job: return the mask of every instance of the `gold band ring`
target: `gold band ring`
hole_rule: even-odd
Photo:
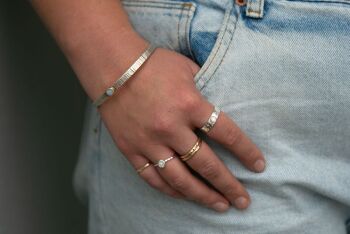
[[[197,153],[201,146],[202,142],[202,141],[199,137],[198,139],[192,148],[185,154],[181,156],[180,157],[182,161],[186,161],[190,159]]]
[[[151,164],[150,163],[146,163],[145,165],[141,167],[136,170],[139,174],[144,171],[147,167],[151,166]]]

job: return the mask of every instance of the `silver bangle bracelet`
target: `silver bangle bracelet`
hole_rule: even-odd
[[[154,45],[150,44],[149,46],[141,55],[129,68],[113,85],[106,89],[106,91],[96,100],[93,103],[94,106],[98,107],[104,103],[107,99],[114,95],[117,91],[129,78],[133,76],[136,72],[144,63],[150,56],[154,51],[156,48]]]

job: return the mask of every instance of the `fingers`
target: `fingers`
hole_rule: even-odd
[[[182,194],[174,189],[169,185],[166,182],[159,174],[152,164],[152,162],[150,162],[144,157],[139,155],[135,155],[133,156],[128,158],[129,162],[134,166],[135,170],[142,168],[144,169],[138,174],[150,185],[150,186],[172,197],[177,198],[186,198]],[[151,165],[144,168],[143,167],[143,166],[147,164],[148,162]]]
[[[249,169],[256,172],[260,172],[264,171],[265,167],[265,160],[262,153],[259,149],[225,113],[221,111],[217,119],[215,124],[211,130],[206,134],[211,138],[221,144],[234,154],[242,163],[244,165]],[[213,111],[213,106],[205,101],[198,110],[198,111],[194,117],[194,123],[197,128],[201,128],[207,121]]]
[[[161,174],[165,181],[174,189],[185,195],[188,199],[193,200],[201,204],[211,208],[219,212],[226,211],[229,207],[228,201],[220,194],[213,189],[210,188],[197,178],[193,176],[183,163],[175,156],[174,158],[166,162],[164,168],[156,167],[157,171]],[[148,157],[153,159],[153,162],[156,163],[161,159],[165,159],[170,157],[174,153],[169,149],[164,149],[158,148],[153,150],[149,153]]]
[[[239,181],[234,177],[230,171],[224,164],[215,154],[206,143],[202,141],[202,143],[198,151],[189,160],[185,161],[188,165],[196,171],[204,178],[208,181],[230,201],[232,205],[239,209],[244,209],[248,207],[250,203],[250,199],[248,193]],[[173,146],[176,151],[183,155],[190,150],[198,139],[196,135],[189,129],[188,129],[181,132],[181,137],[175,142]]]

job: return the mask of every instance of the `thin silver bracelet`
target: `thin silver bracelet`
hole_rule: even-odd
[[[136,72],[144,63],[150,56],[154,51],[157,48],[152,44],[149,45],[149,46],[142,54],[129,68],[113,85],[106,89],[106,90],[98,99],[93,102],[93,105],[97,107],[101,106],[105,101],[115,94],[120,87],[131,77],[136,73]]]

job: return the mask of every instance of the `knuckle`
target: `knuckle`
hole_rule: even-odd
[[[159,114],[155,116],[153,120],[153,129],[156,133],[163,134],[168,134],[172,132],[173,126],[173,121],[168,117],[161,114]]]
[[[120,137],[116,137],[115,140],[116,144],[118,148],[121,152],[125,153],[129,151],[129,147],[130,147],[128,142],[124,137],[118,136]]]
[[[226,133],[226,138],[225,136],[226,143],[229,147],[233,147],[237,145],[242,140],[243,136],[241,131],[237,128],[232,126],[232,127],[227,128]]]
[[[175,189],[181,191],[187,190],[188,186],[187,188],[186,180],[181,176],[176,176],[172,177],[169,181],[169,184]]]
[[[199,97],[193,93],[192,94],[189,90],[188,92],[183,92],[181,95],[181,99],[179,100],[179,104],[181,109],[186,111],[191,110],[193,110],[199,106],[200,102],[201,101]]]
[[[220,167],[219,163],[214,160],[207,160],[199,170],[199,173],[206,178],[210,180],[212,180],[218,178],[220,175]]]

